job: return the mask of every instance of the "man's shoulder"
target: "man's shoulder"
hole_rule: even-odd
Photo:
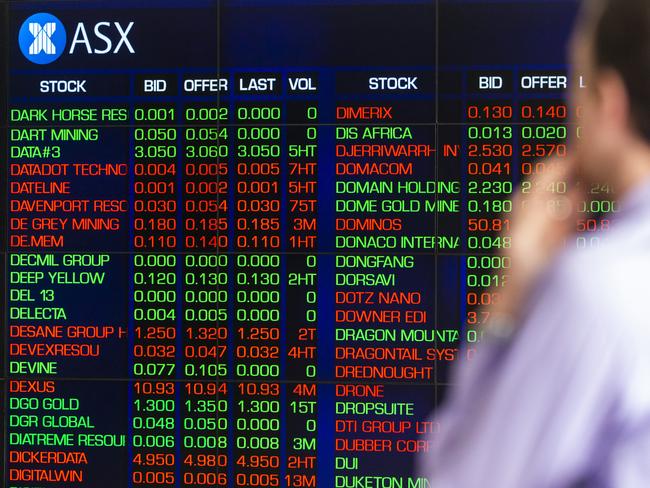
[[[563,253],[556,263],[549,285],[568,307],[591,319],[591,326],[595,328],[601,326],[610,331],[615,328],[618,334],[629,336],[650,338],[650,327],[644,326],[647,322],[646,304],[650,304],[650,242],[646,245],[634,241],[621,239],[617,236],[601,246],[586,249],[574,248]]]
[[[557,272],[566,283],[576,289],[585,289],[594,291],[595,287],[606,292],[609,297],[613,288],[630,288],[635,289],[640,280],[647,281],[650,270],[650,240],[646,241],[630,238],[618,234],[611,237],[602,234],[590,242],[585,238],[578,238],[576,245],[562,253],[556,264]]]

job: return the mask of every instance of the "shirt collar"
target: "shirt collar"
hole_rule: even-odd
[[[616,220],[626,219],[629,215],[634,214],[640,211],[650,211],[650,178],[647,178],[640,182],[627,192],[620,200],[619,205],[619,209],[616,215]]]

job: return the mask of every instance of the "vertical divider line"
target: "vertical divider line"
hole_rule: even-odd
[[[221,47],[222,43],[221,32],[221,0],[216,0],[216,17],[215,21],[216,37],[216,60],[217,76],[220,80],[222,76],[221,61]],[[217,375],[217,385],[216,393],[217,411],[219,415],[220,389],[220,379]],[[221,217],[220,200],[223,196],[219,193],[217,199],[217,214],[218,222]],[[230,445],[229,433],[231,426],[229,421],[225,432],[228,449]],[[217,138],[220,144],[220,118],[218,115],[217,120]],[[217,90],[217,108],[221,108],[221,90]],[[224,355],[224,359],[226,363],[226,379],[229,375],[228,368],[228,350]],[[227,412],[221,413],[227,417],[230,417],[231,405],[227,405]],[[217,440],[217,459],[220,459],[220,453],[219,440]],[[217,171],[217,185],[219,188],[220,176],[219,171]],[[220,253],[219,244],[219,239],[217,239],[217,257]],[[228,465],[231,463],[233,457],[227,454]],[[220,345],[219,334],[217,334],[217,348],[220,349]],[[230,152],[226,159],[226,166],[228,166],[230,157]],[[229,226],[226,224],[226,235],[229,235]],[[231,263],[227,261],[226,268],[227,273]],[[219,482],[219,467],[217,470],[217,482]],[[227,199],[231,188],[229,188],[225,198]],[[220,232],[217,226],[217,237],[219,237]],[[227,319],[225,324],[228,328],[229,319]],[[225,467],[227,477],[228,475],[228,466]],[[226,248],[226,256],[228,256],[228,245]],[[226,395],[226,402],[228,402],[228,392]],[[217,281],[217,291],[219,290],[218,279]],[[226,212],[226,221],[228,221],[228,216]],[[232,281],[233,272],[229,281]],[[233,88],[229,84],[229,90]],[[217,269],[217,275],[221,270]],[[220,424],[217,419],[217,426]],[[228,181],[231,179],[229,174]],[[230,294],[229,301],[232,298]],[[216,262],[219,263],[219,258]],[[218,304],[217,309],[220,309]],[[228,304],[226,306],[228,310]]]
[[[214,20],[215,24],[216,56],[215,54],[216,75],[217,79],[221,80],[221,67],[220,63],[221,49],[221,25],[220,16],[221,0],[215,0],[215,16]],[[217,366],[217,375],[215,379],[216,385],[215,399],[217,407],[216,411],[217,439],[217,459],[220,459],[219,439],[220,435],[218,418],[222,414],[219,410],[219,405],[220,395],[219,388],[220,384],[219,369]],[[222,197],[221,193],[217,194],[217,229],[216,233],[217,239],[216,249],[217,259],[217,277],[220,271],[219,266],[219,260],[220,250],[219,245],[220,239],[219,220],[221,216],[220,201]],[[216,99],[217,114],[221,104],[221,90],[217,90]],[[216,126],[217,132],[217,143],[221,144],[219,129],[220,127],[220,118],[218,114]],[[217,279],[217,320],[219,320],[219,310],[220,306],[219,299],[219,285]],[[217,351],[220,351],[220,346],[219,333],[217,333]],[[219,188],[220,180],[220,171],[217,171],[217,188]],[[219,481],[219,473],[220,469],[217,461],[217,484]],[[225,353],[226,369],[228,361],[228,355]],[[230,426],[227,426],[226,433],[226,437]],[[220,360],[217,353],[217,364]],[[230,153],[226,159],[227,165]],[[221,162],[220,156],[217,162]],[[230,455],[227,461],[231,461]],[[222,326],[217,322],[218,327]],[[228,322],[226,320],[226,328]],[[228,415],[227,411],[224,415]]]
[[[434,76],[435,80],[434,95],[435,124],[434,139],[434,143],[436,148],[435,155],[435,180],[437,186],[439,179],[439,150],[441,146],[439,138],[439,53],[440,46],[439,23],[439,0],[434,0],[435,4],[435,20],[434,35],[435,57]],[[438,330],[438,319],[439,315],[438,304],[438,275],[439,271],[438,246],[434,249],[434,319],[434,331]],[[434,379],[433,383],[434,393],[434,406],[438,405],[438,391],[439,387],[438,376],[438,361],[434,361]],[[436,205],[435,220],[435,234],[439,235],[439,222],[438,207],[437,203],[439,195],[436,187],[435,198]],[[434,334],[434,347],[438,349],[438,337]]]
[[[177,168],[175,181],[177,190],[175,197],[177,202],[176,218],[176,245],[172,252],[176,259],[176,267],[174,271],[176,275],[176,302],[175,306],[176,316],[175,326],[177,327],[175,344],[176,356],[175,360],[176,372],[172,381],[176,385],[174,398],[175,406],[175,426],[174,433],[176,437],[175,448],[175,467],[176,486],[181,487],[182,472],[183,418],[181,414],[183,403],[182,398],[183,394],[185,365],[183,328],[184,310],[183,306],[184,300],[184,273],[185,269],[184,236],[184,201],[183,197],[184,189],[184,168],[183,164],[184,156],[184,146],[185,126],[183,122],[184,114],[184,104],[182,92],[184,71],[177,68],[175,72],[176,76],[176,93],[173,105],[177,118],[172,125],[177,128],[177,134],[175,144],[177,152],[176,160]]]
[[[132,463],[133,455],[133,430],[132,426],[134,387],[135,382],[133,349],[135,340],[135,321],[133,316],[134,302],[134,291],[135,255],[133,244],[134,236],[134,207],[135,195],[134,191],[135,177],[135,155],[134,151],[135,107],[133,100],[135,92],[135,82],[132,74],[129,74],[129,117],[133,117],[133,125],[130,124],[128,159],[130,171],[128,192],[129,204],[129,214],[128,221],[129,225],[128,260],[127,266],[128,270],[128,275],[127,340],[127,377],[131,379],[127,383],[127,396],[128,400],[127,411],[127,472],[128,476],[127,483],[128,487],[133,487],[133,467]]]
[[[5,180],[3,200],[5,206],[4,219],[5,223],[3,232],[4,242],[2,251],[4,259],[3,280],[3,303],[4,307],[2,316],[3,360],[2,382],[3,386],[3,441],[0,450],[2,457],[0,476],[3,486],[7,485],[8,477],[7,447],[9,443],[8,421],[9,403],[9,361],[8,356],[9,334],[8,319],[9,315],[8,300],[8,244],[9,204],[8,206],[9,184],[9,138],[6,136],[4,153],[5,161]],[[10,24],[9,19],[9,3],[3,2],[1,15],[4,15],[4,30],[1,55],[4,59],[4,81],[2,85],[5,92],[3,96],[6,109],[5,114],[3,131],[8,135],[9,129],[9,90],[7,85],[9,80],[9,56],[8,41]]]
[[[280,320],[279,324],[280,330],[280,374],[278,379],[280,383],[280,393],[281,403],[279,415],[281,425],[286,426],[281,430],[280,437],[279,454],[281,461],[279,472],[280,480],[284,479],[287,473],[287,445],[289,438],[287,431],[288,424],[287,419],[287,401],[288,397],[287,390],[290,386],[287,380],[287,366],[286,362],[288,326],[287,315],[287,307],[288,293],[287,295],[289,261],[291,257],[300,255],[289,250],[287,232],[289,218],[287,214],[288,208],[288,165],[289,124],[287,117],[288,106],[286,81],[288,77],[288,72],[286,65],[276,70],[280,75],[279,83],[281,92],[280,96],[281,114],[280,130],[281,138],[280,169],[280,245],[278,251],[280,259]]]

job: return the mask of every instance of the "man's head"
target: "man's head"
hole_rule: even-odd
[[[588,88],[575,88],[572,94],[574,104],[581,111],[581,117],[577,121],[582,128],[581,135],[576,144],[580,177],[590,183],[618,183],[622,186],[628,186],[642,169],[640,162],[645,151],[650,152],[650,0],[585,0],[571,44],[571,60],[576,75],[582,75],[587,82]],[[650,160],[646,160],[647,167],[650,172]]]

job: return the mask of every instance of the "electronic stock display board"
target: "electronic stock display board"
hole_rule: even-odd
[[[428,436],[441,428],[430,413],[444,396],[451,364],[470,360],[481,341],[479,306],[499,297],[486,291],[507,281],[508,263],[494,253],[511,244],[498,233],[508,227],[512,193],[521,178],[543,170],[543,156],[563,156],[576,123],[564,96],[573,83],[584,83],[567,72],[564,49],[577,8],[575,2],[257,0],[1,1],[3,188],[2,274],[4,287],[2,341],[3,478],[5,487],[428,487],[413,471],[413,458],[428,452]],[[587,232],[575,245],[594,245]],[[585,231],[604,224],[584,219]]]

